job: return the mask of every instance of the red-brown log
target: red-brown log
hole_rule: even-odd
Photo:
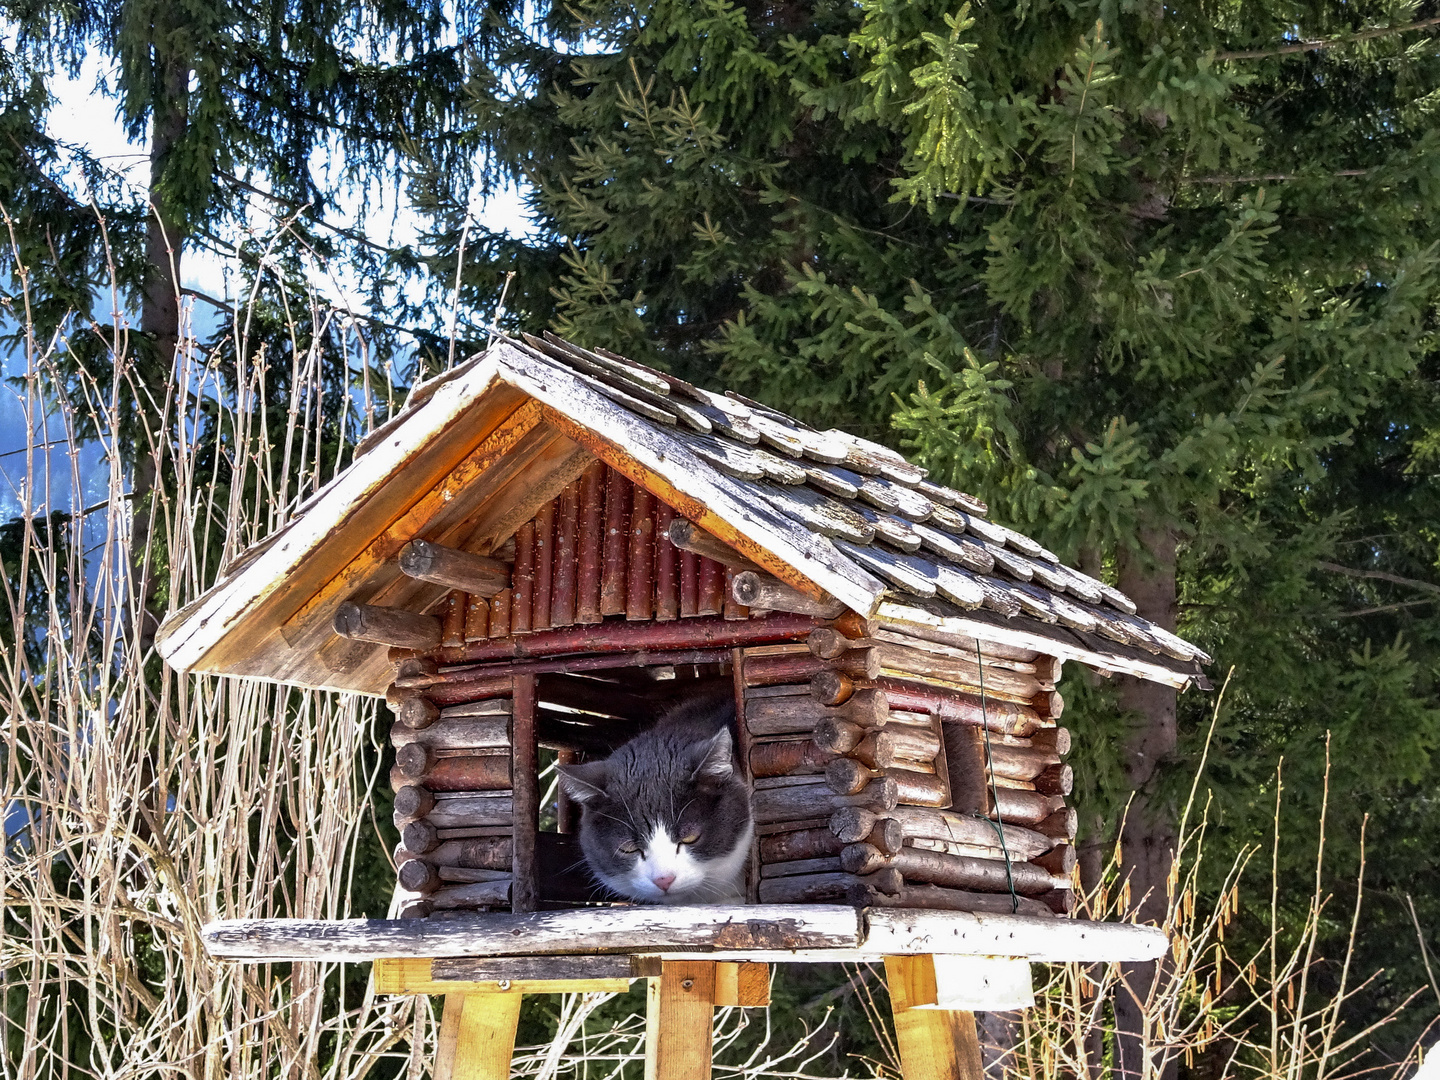
[[[750,770],[753,777],[770,777],[788,775],[815,774],[822,772],[835,755],[822,750],[810,739],[758,742],[752,748],[749,755]]]
[[[471,593],[467,599],[466,615],[465,640],[467,644],[481,641],[488,638],[489,613],[490,607],[488,599]]]
[[[1031,700],[1031,706],[1040,717],[1050,720],[1057,720],[1063,713],[1065,702],[1060,692],[1051,690],[1036,694]]]
[[[512,910],[517,913],[535,910],[536,899],[536,853],[539,801],[536,726],[537,685],[534,675],[521,675],[514,679],[512,726],[512,744],[514,785],[513,794],[513,860],[514,889],[511,896]]]
[[[732,647],[770,644],[801,640],[817,622],[810,616],[777,613],[740,624],[717,618],[691,620],[683,624],[632,624],[617,622],[532,633],[525,638],[488,641],[436,653],[437,657],[446,665],[506,659],[705,647]]]
[[[815,673],[810,680],[811,695],[816,701],[828,706],[837,706],[846,703],[856,691],[854,680],[844,673],[836,670],[822,670]]]
[[[508,753],[437,758],[419,777],[406,773],[398,762],[391,774],[391,783],[394,790],[419,782],[431,792],[490,791],[506,790],[511,787],[510,757]],[[410,744],[406,749],[413,749],[421,744]]]
[[[585,625],[601,623],[600,596],[601,563],[604,535],[604,502],[605,464],[596,460],[581,477],[579,509],[576,602],[576,622]]]
[[[854,650],[835,660],[826,661],[801,653],[787,655],[751,657],[747,665],[747,684],[751,686],[765,686],[804,682],[827,670],[841,673],[853,680],[871,678],[878,670],[874,657],[868,650]],[[827,704],[839,704],[839,702],[823,702]]]
[[[556,806],[557,832],[564,834],[573,834],[579,831],[580,807],[562,788],[558,788]],[[570,748],[557,749],[557,762],[562,765],[572,765],[580,762],[583,756],[580,751]],[[539,732],[539,719],[537,715],[537,735]]]
[[[511,696],[512,681],[508,674],[458,683],[460,682],[443,684],[431,683],[427,691],[429,697],[437,704],[443,706],[468,703],[488,699]]]
[[[507,588],[494,596],[491,601],[489,633],[492,638],[509,636],[510,631],[510,617],[513,600],[511,589]]]
[[[660,622],[678,619],[680,602],[678,567],[678,552],[669,539],[667,530],[674,517],[673,507],[658,501],[655,514],[655,619]]]
[[[465,607],[466,593],[453,589],[443,600],[441,610],[442,636],[441,641],[442,647],[458,647],[464,645]]]
[[[1043,795],[1055,795],[1062,796],[1069,795],[1073,789],[1073,768],[1065,764],[1056,764],[1048,767],[1033,779],[1035,791]]]
[[[630,524],[629,519],[633,499],[630,481],[612,468],[607,472],[605,495],[605,530],[603,542],[600,608],[602,616],[625,614],[627,609],[626,576],[629,559]]]
[[[761,838],[759,842],[759,854],[762,863],[774,863],[837,855],[844,844],[827,828],[811,828],[772,834]]]
[[[834,659],[842,655],[851,647],[851,640],[834,627],[818,627],[807,636],[807,643],[813,656],[823,659]]]
[[[555,524],[556,534],[552,574],[551,627],[565,627],[575,624],[578,559],[577,542],[578,538],[580,482],[578,478],[566,488],[558,499]]]
[[[528,634],[532,629],[533,604],[535,583],[536,529],[534,520],[521,524],[515,533],[516,551],[512,583],[511,629],[513,634]]]
[[[653,616],[654,593],[655,499],[647,489],[637,485],[633,488],[633,496],[629,535],[626,618],[630,621],[650,621]]]
[[[401,661],[397,667],[393,687],[402,690],[423,690],[433,685],[438,673],[438,665],[432,657],[413,657]]]
[[[1070,730],[1062,727],[1037,730],[1030,738],[1031,746],[1036,749],[1052,753],[1062,757],[1070,752],[1072,740]]]
[[[332,620],[332,628],[337,635],[345,638],[424,651],[438,647],[442,639],[441,621],[435,617],[401,609],[354,603],[347,601],[339,605]]]
[[[545,631],[552,628],[552,605],[554,577],[556,500],[552,500],[540,508],[534,519],[534,582],[532,604],[531,631]]]
[[[697,613],[701,615],[713,615],[722,614],[724,605],[724,568],[720,562],[702,557],[699,564],[697,591]]]
[[[1029,746],[1016,746],[1008,745],[993,739],[989,751],[989,764],[994,776],[1027,781],[1034,780],[1050,766],[1060,764],[1059,756],[1050,751]]]
[[[679,556],[680,605],[680,617],[685,618],[695,617],[699,614],[698,603],[699,556],[690,551],[680,551]]]
[[[1069,876],[1078,862],[1074,846],[1069,844],[1061,844],[1047,852],[1028,860],[1053,874]]]
[[[1050,838],[1069,840],[1075,837],[1078,825],[1078,812],[1072,807],[1064,807],[1033,825],[1034,830]]]
[[[395,770],[400,776],[408,778],[408,782],[418,782],[432,766],[436,759],[433,749],[426,743],[415,742],[396,746],[396,759]],[[394,777],[394,772],[392,772],[392,784]]]

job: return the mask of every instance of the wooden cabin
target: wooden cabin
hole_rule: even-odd
[[[579,865],[573,808],[555,790],[548,765],[606,755],[679,698],[724,684],[735,696],[758,834],[748,886],[751,902],[848,904],[1047,914],[1070,911],[1075,820],[1058,682],[1067,659],[1180,687],[1204,680],[1201,650],[1134,615],[1135,605],[1115,589],[1065,565],[1037,542],[990,520],[983,502],[938,484],[892,450],[837,430],[818,431],[751,400],[712,393],[607,352],[591,352],[555,338],[506,340],[415,390],[403,411],[364,440],[351,467],[311,500],[285,528],[245,554],[210,592],[166,622],[157,644],[175,667],[384,696],[394,713],[392,781],[404,915],[461,910],[527,911],[614,901]]]
[[[737,394],[715,394],[616,355],[549,338],[508,339],[415,389],[401,412],[362,442],[352,465],[304,505],[286,527],[245,553],[207,594],[166,621],[156,644],[173,667],[384,697],[390,708],[400,919],[379,927],[367,944],[318,923],[303,943],[289,929],[225,924],[206,933],[214,954],[239,959],[489,956],[491,977],[514,952],[688,955],[706,947],[733,958],[865,959],[909,953],[1136,960],[1164,949],[1163,934],[1116,926],[1055,937],[1072,905],[1075,815],[1058,683],[1066,660],[1179,687],[1205,684],[1203,651],[1137,616],[1131,600],[988,516],[982,501],[939,484],[892,450],[838,430],[820,431]],[[606,755],[681,697],[720,688],[734,694],[758,834],[748,872],[753,915],[618,906],[579,865],[574,810],[556,790],[550,765]],[[916,922],[944,911],[1018,917],[1025,933],[981,921]],[[437,936],[454,913],[507,913]],[[1024,992],[988,997],[990,1008],[1023,1003]],[[551,912],[524,932],[503,920]]]

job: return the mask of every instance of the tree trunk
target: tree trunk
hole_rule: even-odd
[[[1131,909],[1144,921],[1162,922],[1167,902],[1167,883],[1176,842],[1175,824],[1168,808],[1161,804],[1153,791],[1160,764],[1176,747],[1176,690],[1130,677],[1118,677],[1120,707],[1139,718],[1126,743],[1124,766],[1129,788],[1135,793],[1120,834],[1124,876],[1129,888]],[[1137,603],[1138,615],[1172,632],[1176,625],[1176,536],[1167,529],[1143,529],[1140,534],[1141,552],[1122,552],[1119,562],[1119,587]],[[1153,1080],[1145,1060],[1144,1029],[1144,1004],[1159,971],[1155,962],[1126,964],[1122,968],[1126,985],[1116,990],[1115,1076],[1124,1080]]]
[[[141,329],[153,349],[153,358],[143,358],[140,369],[139,390],[153,400],[139,400],[137,412],[145,426],[145,440],[136,449],[131,488],[132,524],[130,551],[135,627],[141,655],[151,649],[161,614],[154,609],[157,584],[149,559],[153,527],[153,498],[165,436],[159,422],[180,339],[180,312],[179,297],[182,245],[181,226],[162,178],[173,147],[185,133],[188,117],[189,63],[184,57],[158,55],[157,59],[159,95],[154,104],[150,156],[150,202],[146,241],[147,271],[142,290]]]

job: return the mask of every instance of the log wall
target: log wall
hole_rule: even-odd
[[[761,903],[833,901],[869,905],[1035,914],[1065,913],[1073,909],[1074,813],[1064,805],[1072,777],[1063,760],[1070,734],[1056,723],[1064,704],[1054,689],[1061,670],[1055,658],[1008,649],[1003,656],[968,653],[888,632],[876,638],[849,638],[839,622],[814,629],[805,645],[762,646],[743,650],[744,713],[759,843],[756,894]]]

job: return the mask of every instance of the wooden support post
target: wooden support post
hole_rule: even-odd
[[[663,961],[659,978],[649,979],[644,1080],[710,1080],[712,1051],[716,969],[715,961]]]
[[[985,1080],[973,1013],[916,1007],[933,1003],[936,996],[935,970],[932,956],[885,956],[886,979],[890,995],[903,1080]]]
[[[537,744],[535,730],[536,708],[536,676],[519,674],[514,680],[512,727],[513,778],[513,865],[512,911],[518,913],[535,911],[536,866],[535,853],[538,818]]]
[[[522,998],[520,993],[500,992],[496,993],[452,993],[446,995],[437,1046],[433,1080],[508,1080]]]

